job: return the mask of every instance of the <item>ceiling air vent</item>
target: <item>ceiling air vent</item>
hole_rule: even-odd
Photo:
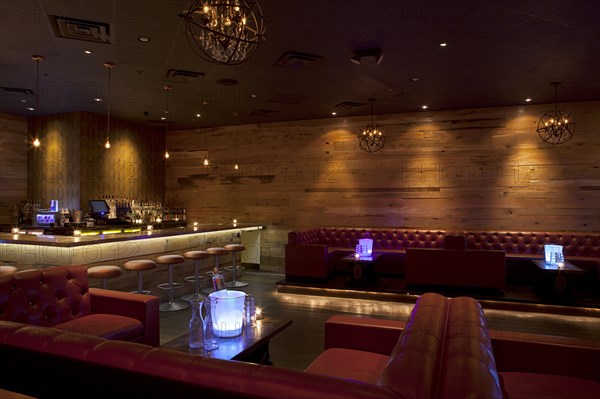
[[[30,89],[19,88],[3,86],[0,86],[0,90],[5,92],[14,93],[18,93],[28,95],[34,95],[34,92]]]
[[[51,24],[54,30],[55,34],[59,37],[100,43],[111,44],[110,36],[111,32],[109,23],[95,21],[64,17],[53,15],[48,15]]]
[[[308,100],[310,97],[302,95],[294,94],[275,94],[275,95],[268,100],[268,101],[272,103],[285,104],[300,104]]]
[[[190,71],[174,69],[169,69],[167,72],[166,79],[173,82],[195,82],[205,75],[203,72]]]
[[[339,109],[348,110],[354,109],[362,107],[365,103],[360,103],[348,101],[344,101],[339,103],[334,106],[335,109]]]
[[[275,110],[260,109],[252,111],[249,115],[252,116],[257,116],[259,117],[264,116],[269,117],[275,115],[279,113],[279,111]]]
[[[174,124],[173,123],[172,121],[152,120],[149,120],[147,123],[148,126],[158,126],[163,127],[166,125],[170,126]]]
[[[307,69],[316,62],[321,60],[323,58],[321,56],[299,52],[293,51],[286,51],[275,61],[274,65],[276,66],[295,69]]]

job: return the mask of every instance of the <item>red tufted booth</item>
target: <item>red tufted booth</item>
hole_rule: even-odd
[[[154,296],[147,296],[89,287],[86,266],[57,266],[40,269],[31,269],[0,276],[0,320],[18,322],[36,326],[51,327],[70,332],[82,333],[110,339],[140,342],[155,346],[159,344],[159,323],[158,298]]]
[[[407,321],[341,316],[333,316],[325,323],[325,351],[312,362],[305,372],[255,364],[206,358],[198,355],[123,341],[111,341],[88,335],[68,333],[54,328],[41,329],[19,323],[0,321],[0,358],[9,360],[10,367],[3,372],[0,387],[40,398],[79,398],[82,394],[80,389],[69,388],[65,376],[83,386],[94,387],[85,392],[85,397],[96,398],[126,396],[158,398],[181,397],[301,399],[312,398],[364,399],[485,398],[600,397],[600,369],[590,366],[600,363],[600,347],[577,347],[566,344],[521,340],[510,336],[490,337],[484,313],[479,303],[468,296],[450,299],[429,292],[418,299]]]
[[[407,248],[445,248],[445,235],[464,235],[466,241],[466,250],[499,250],[505,252],[506,260],[507,274],[511,275],[520,273],[524,264],[528,265],[531,258],[543,258],[544,244],[557,244],[563,246],[566,259],[585,269],[588,275],[596,281],[600,280],[600,234],[583,232],[509,232],[481,231],[449,232],[440,230],[399,229],[393,228],[312,227],[288,232],[288,242],[285,248],[285,267],[286,279],[325,279],[335,271],[344,270],[344,264],[339,261],[342,257],[353,252],[360,238],[372,238],[374,250],[384,253],[377,265],[377,272],[400,275],[405,275],[405,252]]]

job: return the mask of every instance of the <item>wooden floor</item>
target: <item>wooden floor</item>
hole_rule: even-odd
[[[396,319],[405,319],[411,311],[413,304],[393,297],[375,297],[366,299],[332,296],[335,293],[312,295],[277,292],[277,282],[284,279],[283,275],[246,269],[243,275],[237,279],[250,284],[242,290],[256,296],[257,305],[263,307],[265,315],[283,319],[293,319],[292,325],[282,333],[271,341],[270,351],[274,365],[285,368],[303,370],[323,349],[323,324],[331,315],[340,314]],[[589,339],[600,342],[600,314],[592,309],[588,316],[564,314],[561,307],[541,308],[547,305],[540,305],[533,311],[503,310],[501,306],[494,307],[492,303],[483,304],[490,328],[516,333],[533,333]],[[164,343],[186,332],[190,315],[190,308],[181,311],[161,313],[161,343]]]

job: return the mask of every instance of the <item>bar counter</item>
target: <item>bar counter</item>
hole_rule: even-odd
[[[20,234],[0,233],[0,261],[20,267],[36,267],[54,265],[66,265],[89,264],[101,262],[108,262],[160,253],[185,250],[193,248],[206,248],[212,246],[220,246],[226,243],[239,242],[242,232],[262,229],[262,225],[254,224],[203,224],[196,227],[183,227],[126,233],[90,235],[85,235],[78,237],[59,235],[35,234]]]

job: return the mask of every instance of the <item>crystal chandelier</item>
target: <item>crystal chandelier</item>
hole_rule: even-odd
[[[383,132],[373,121],[373,105],[374,99],[372,98],[368,100],[371,102],[371,122],[367,124],[365,128],[361,130],[361,134],[359,136],[359,144],[361,149],[370,152],[374,152],[378,151],[383,148],[385,141],[385,136]]]
[[[543,141],[549,144],[560,144],[569,140],[573,137],[574,127],[574,123],[570,114],[571,113],[565,113],[557,109],[557,87],[561,82],[554,82],[550,84],[553,85],[555,90],[555,107],[554,112],[545,113],[538,122],[537,133]]]
[[[204,59],[210,62],[226,65],[233,65],[242,63],[249,59],[255,52],[260,41],[265,39],[265,23],[260,6],[257,1],[251,0],[194,0],[188,10],[180,14],[186,21],[186,36],[191,47]]]

